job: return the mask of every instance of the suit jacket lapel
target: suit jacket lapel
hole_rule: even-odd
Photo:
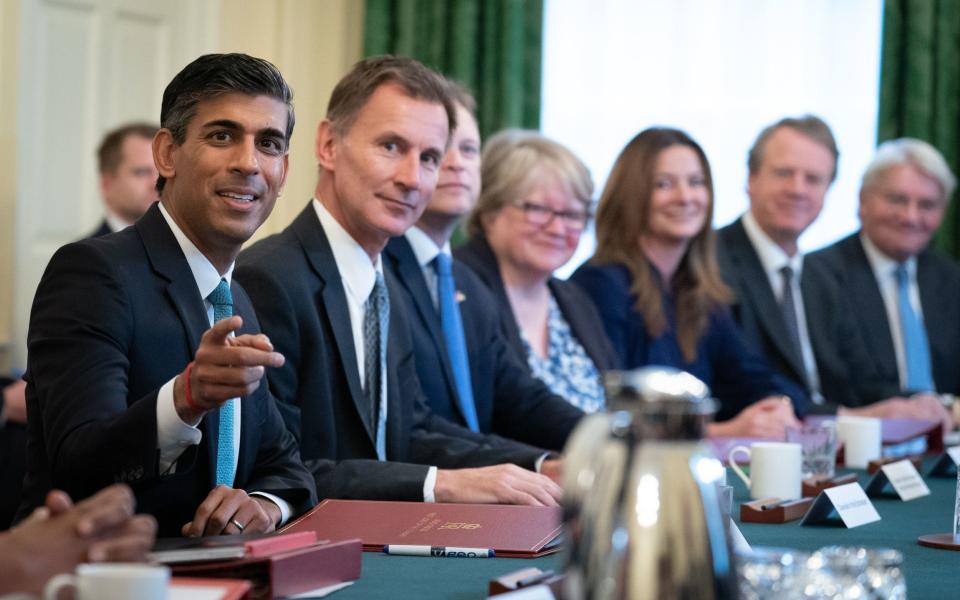
[[[428,332],[440,359],[443,375],[450,395],[456,399],[457,393],[447,349],[441,326],[439,314],[434,306],[420,266],[412,249],[405,237],[401,236],[390,241],[384,255],[389,258],[398,280],[411,297],[419,319]],[[454,404],[459,411],[459,402],[455,401]]]
[[[875,275],[864,250],[858,232],[847,238],[841,242],[842,255],[847,264],[844,270],[847,275],[847,292],[851,295],[858,314],[857,320],[870,325],[864,330],[865,340],[875,357],[882,374],[899,382],[899,373],[893,341],[885,305]]]
[[[166,290],[168,297],[178,314],[184,327],[186,339],[188,343],[188,355],[194,356],[203,333],[210,327],[206,308],[198,290],[195,278],[176,239],[159,209],[159,203],[155,203],[135,225],[143,241],[146,253],[155,272],[168,281]],[[200,426],[209,449],[207,459],[209,463],[212,481],[216,471],[216,447],[214,442],[218,435],[218,419],[205,417],[201,421]]]
[[[312,205],[308,204],[290,226],[303,248],[311,267],[321,280],[322,310],[327,316],[353,402],[371,443],[375,445],[375,425],[371,423],[366,397],[363,392],[356,363],[356,352],[351,325],[350,315],[342,282],[330,245]]]
[[[738,220],[731,228],[731,244],[729,248],[730,257],[734,264],[736,272],[742,281],[740,288],[745,297],[740,299],[741,302],[748,302],[754,305],[761,325],[778,350],[782,354],[801,381],[807,380],[802,358],[791,344],[786,343],[790,338],[783,316],[780,311],[780,305],[773,293],[769,280],[757,254],[742,225],[742,220]]]

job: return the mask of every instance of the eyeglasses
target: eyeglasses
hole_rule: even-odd
[[[575,210],[555,210],[550,207],[530,202],[524,202],[514,206],[523,212],[528,223],[538,226],[544,227],[551,223],[554,218],[559,218],[563,223],[567,230],[571,232],[581,232],[585,227],[591,216],[590,212]]]

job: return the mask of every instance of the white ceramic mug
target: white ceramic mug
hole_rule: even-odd
[[[75,589],[75,600],[167,600],[170,575],[169,567],[141,564],[107,563],[97,564],[82,564],[77,567],[76,574],[61,574],[50,579],[44,589],[44,600],[56,600],[61,589],[68,587]]]
[[[881,429],[882,421],[877,418],[853,416],[837,416],[837,438],[844,446],[844,459],[846,467],[865,469],[870,461],[881,457],[882,441]]]
[[[802,448],[800,444],[780,442],[756,442],[749,446],[737,446],[731,449],[728,456],[728,462],[735,473],[742,479],[749,489],[751,499],[775,497],[785,500],[801,498],[802,464]],[[750,477],[736,464],[735,455],[742,452],[749,456],[750,468]]]

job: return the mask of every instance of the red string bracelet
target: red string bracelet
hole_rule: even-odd
[[[199,406],[192,400],[190,388],[190,377],[194,363],[192,360],[187,366],[184,373],[185,389],[185,399],[187,404],[190,409],[197,411],[201,410]]]

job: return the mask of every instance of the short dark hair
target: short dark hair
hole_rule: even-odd
[[[751,176],[759,173],[765,153],[766,146],[771,136],[780,128],[789,128],[806,136],[826,148],[832,155],[834,159],[834,165],[830,180],[831,182],[835,180],[837,172],[839,157],[839,151],[835,139],[829,126],[820,118],[810,113],[801,117],[790,117],[784,118],[762,130],[748,153],[748,171]]]
[[[112,174],[116,172],[123,159],[123,144],[128,137],[135,136],[152,140],[158,129],[155,124],[143,122],[136,122],[123,125],[108,132],[103,138],[97,150],[99,174]]]
[[[239,93],[252,96],[266,95],[285,104],[287,108],[286,144],[288,149],[295,122],[292,100],[293,93],[277,67],[266,60],[239,53],[223,54],[209,54],[201,56],[186,66],[173,78],[164,91],[161,108],[161,127],[168,129],[177,145],[184,142],[189,121],[194,116],[197,104],[201,101],[229,93]],[[165,177],[159,176],[156,189],[161,192],[165,183]]]
[[[335,132],[342,135],[350,129],[360,111],[379,86],[386,84],[396,84],[411,98],[442,104],[448,117],[448,132],[452,134],[456,127],[456,109],[448,81],[440,74],[412,58],[388,55],[382,55],[366,58],[356,63],[348,74],[343,77],[332,92],[328,105],[326,117]]]

